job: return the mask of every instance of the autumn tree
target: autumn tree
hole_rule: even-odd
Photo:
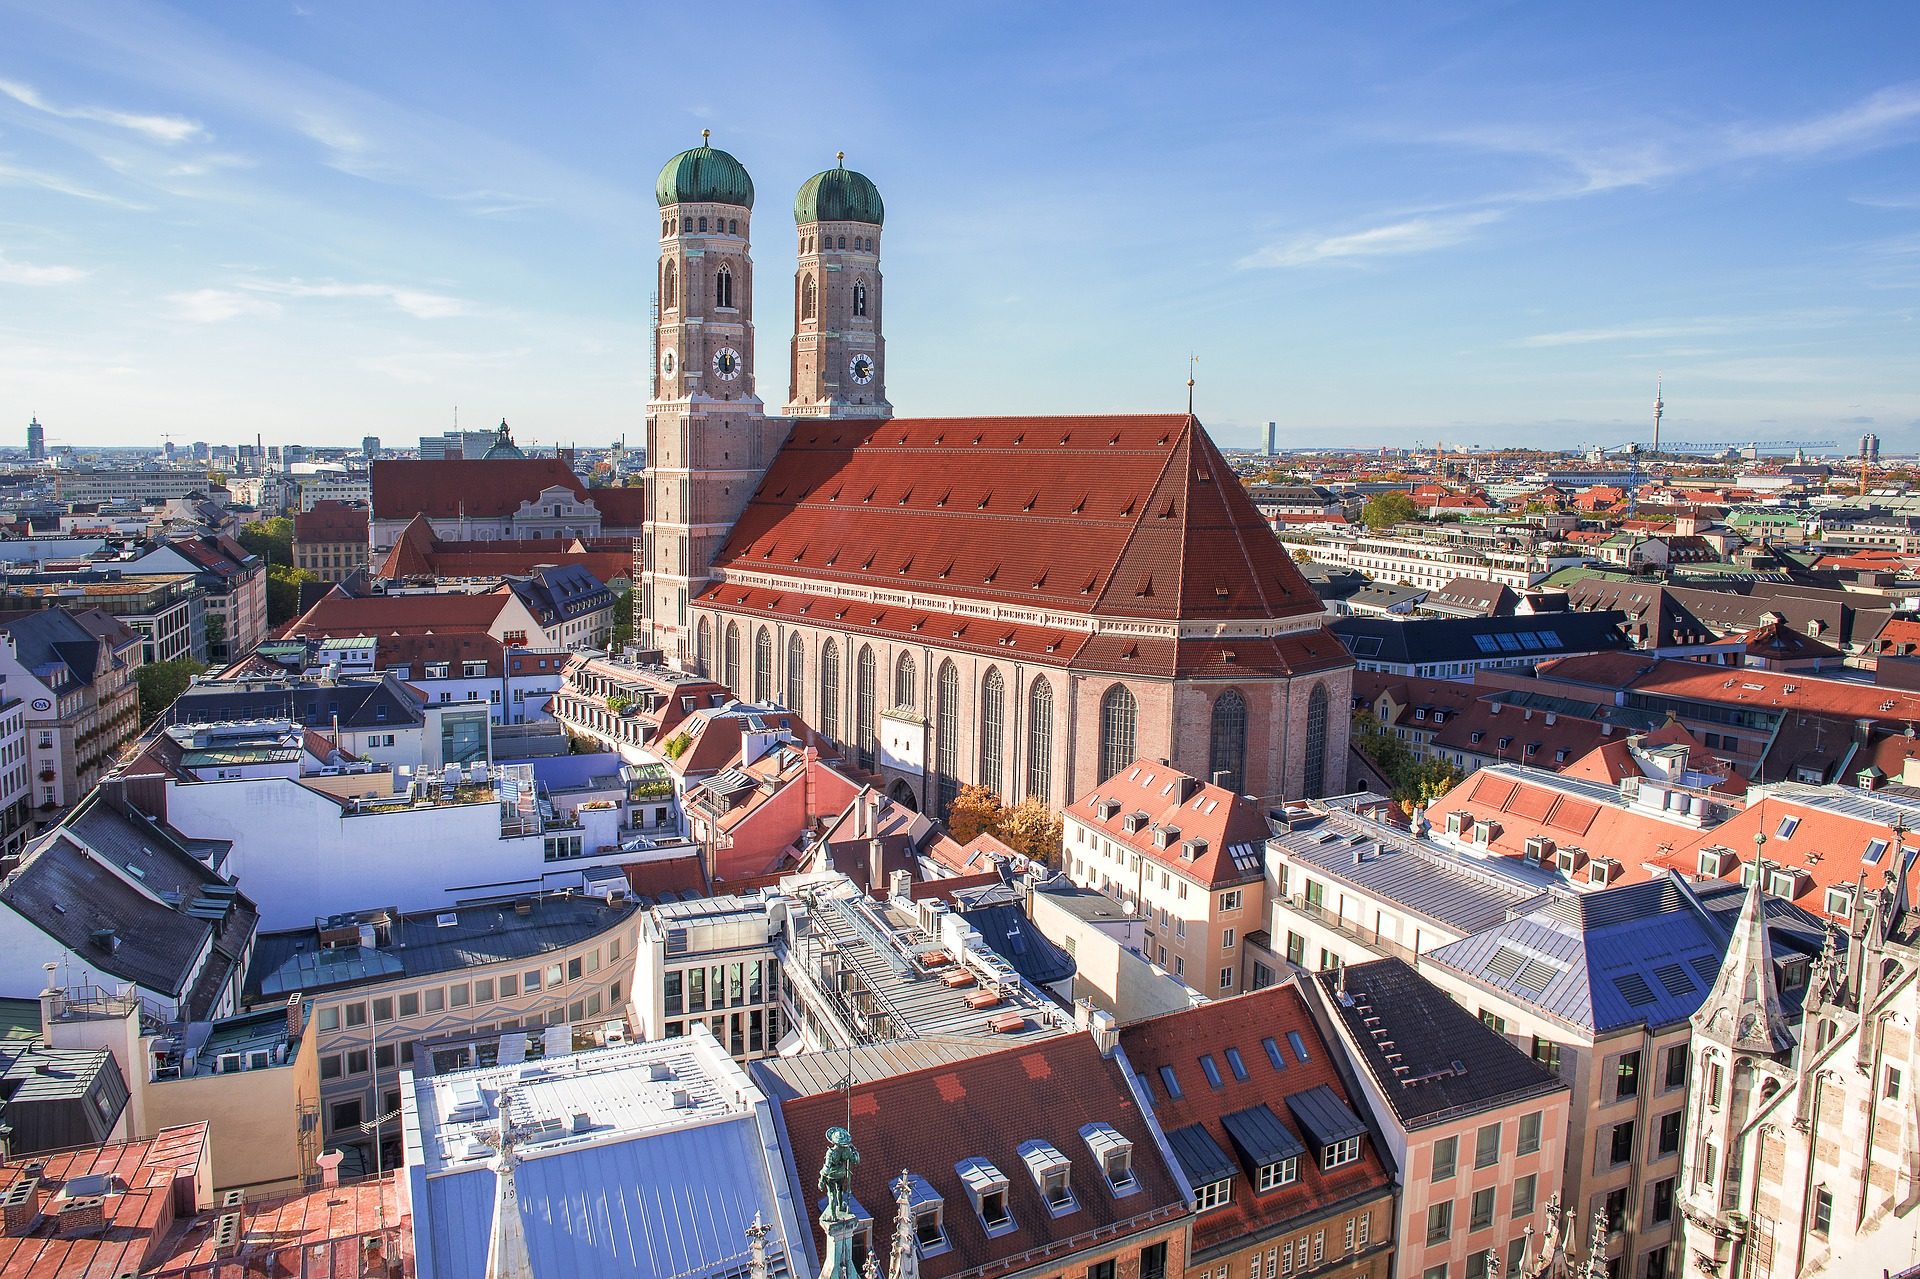
[[[1004,818],[1007,810],[1002,800],[987,786],[976,784],[963,785],[950,807],[947,816],[947,827],[952,838],[962,844],[970,843],[981,831],[993,832]]]
[[[1033,861],[1056,866],[1060,859],[1063,837],[1063,819],[1042,800],[1029,796],[1005,812],[994,834],[1009,847]]]
[[[1371,532],[1381,532],[1398,524],[1418,519],[1419,509],[1407,493],[1395,491],[1377,494],[1366,502],[1361,513],[1361,520]]]

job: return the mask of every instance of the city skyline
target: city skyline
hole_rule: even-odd
[[[0,58],[0,296],[7,301],[0,415],[47,424],[49,444],[123,445],[159,436],[348,444],[368,433],[395,441],[508,418],[528,443],[640,442],[647,385],[647,298],[657,246],[650,189],[659,164],[708,129],[755,176],[763,400],[783,400],[793,188],[842,150],[886,195],[891,396],[902,415],[1179,409],[1197,351],[1197,411],[1223,446],[1258,447],[1272,418],[1282,444],[1612,445],[1649,434],[1655,372],[1666,375],[1666,440],[1881,436],[1890,452],[1920,447],[1920,396],[1911,379],[1920,87],[1900,61],[1916,19],[1893,7],[1843,23],[1774,15],[1728,42],[1732,9],[1545,16],[1488,6],[1409,10],[1385,32],[1308,14],[1201,10],[1172,32],[1145,8],[1021,23],[1009,9],[972,17],[835,7],[795,23],[778,10],[745,11],[717,38],[700,19],[592,7],[539,16],[445,8],[345,15],[296,6],[224,16],[219,28],[164,6],[0,4],[14,51]]]

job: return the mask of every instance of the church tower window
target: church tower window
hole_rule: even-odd
[[[796,633],[790,637],[787,647],[786,686],[786,706],[797,713],[803,713],[804,677],[804,644],[800,635]]]
[[[838,236],[837,246],[839,250],[845,250],[847,246],[845,236]]]
[[[1036,677],[1030,689],[1028,708],[1028,737],[1026,793],[1045,802],[1050,802],[1054,701],[1050,685],[1044,677]]]
[[[816,317],[817,301],[817,293],[814,277],[810,273],[803,278],[802,287],[801,310],[801,320],[806,321],[812,320]]]
[[[867,315],[867,289],[864,282],[856,282],[853,291],[853,312],[856,317],[863,317]]]
[[[722,265],[715,277],[715,306],[723,308],[730,308],[734,307],[733,278],[730,267]]]
[[[1237,690],[1229,689],[1216,698],[1211,715],[1209,754],[1209,782],[1217,777],[1226,788],[1239,794],[1243,784],[1246,738],[1247,709],[1245,699]]]
[[[1100,708],[1100,769],[1099,780],[1103,783],[1120,772],[1135,757],[1136,701],[1124,684],[1115,683],[1103,696]]]
[[[862,769],[871,770],[875,767],[877,742],[876,719],[876,662],[871,646],[861,646],[856,663],[855,716],[855,733],[859,764]]]
[[[677,309],[678,281],[677,264],[670,259],[664,266],[662,286],[662,307],[669,310]]]
[[[953,661],[944,661],[939,671],[936,712],[936,732],[937,810],[944,815],[958,796],[957,747],[959,715],[959,675]]]
[[[755,638],[753,680],[755,702],[764,705],[772,699],[774,645],[770,629],[761,626]]]
[[[1319,797],[1325,793],[1326,744],[1328,712],[1328,699],[1325,684],[1316,684],[1309,698],[1305,735],[1303,793],[1306,797]]]
[[[836,643],[830,637],[822,647],[820,659],[820,706],[819,710],[820,728],[823,735],[837,741],[840,735],[840,661]]]
[[[997,669],[990,669],[983,682],[980,712],[980,782],[996,794],[1002,793],[1003,775],[1004,710],[1005,688],[1003,679]]]

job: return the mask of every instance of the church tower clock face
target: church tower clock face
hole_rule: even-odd
[[[861,354],[853,357],[848,366],[849,375],[854,383],[864,386],[871,383],[876,372],[874,362],[869,355]]]
[[[714,354],[711,362],[713,370],[718,377],[727,381],[735,380],[741,372],[741,356],[732,347],[724,347]]]

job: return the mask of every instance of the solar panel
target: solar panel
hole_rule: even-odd
[[[1533,632],[1520,632],[1517,637],[1522,647],[1529,650],[1540,651],[1542,645],[1538,635]]]
[[[1521,651],[1521,644],[1514,634],[1502,632],[1496,638],[1502,651],[1513,652]]]
[[[1557,630],[1548,629],[1537,632],[1540,639],[1547,646],[1556,648],[1565,646]]]
[[[1494,955],[1488,964],[1488,972],[1495,977],[1504,980],[1510,980],[1516,976],[1525,960],[1523,956],[1509,947],[1502,945],[1497,948]]]
[[[1478,634],[1473,637],[1477,648],[1484,653],[1494,653],[1498,651],[1498,644],[1493,636],[1484,634]]]

